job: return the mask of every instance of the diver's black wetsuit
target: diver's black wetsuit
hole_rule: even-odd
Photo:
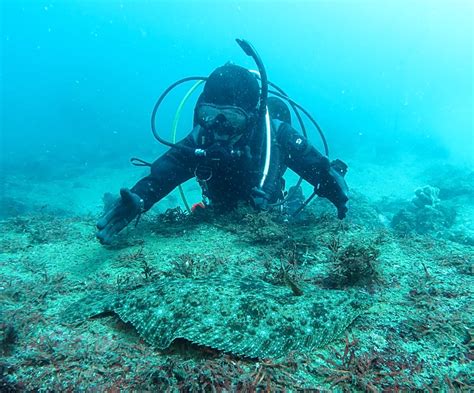
[[[190,134],[178,144],[196,149],[204,149],[211,154],[206,157],[197,157],[178,148],[172,148],[153,163],[150,174],[139,181],[131,190],[143,199],[145,212],[179,185],[196,175],[205,180],[206,194],[213,206],[231,208],[239,201],[253,201],[257,208],[266,208],[266,203],[275,203],[282,194],[282,176],[288,167],[314,186],[318,195],[328,198],[337,207],[344,207],[347,200],[347,187],[340,173],[331,166],[328,158],[319,153],[308,141],[287,123],[272,120],[272,146],[269,173],[261,189],[264,196],[256,190],[261,178],[262,163],[255,156],[256,149],[249,140],[243,137],[233,145],[232,149],[241,153],[231,155],[229,148],[215,140],[212,133],[197,125]]]

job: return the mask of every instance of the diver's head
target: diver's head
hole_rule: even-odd
[[[256,121],[257,117],[257,107],[259,99],[259,85],[257,79],[251,72],[244,68],[233,64],[228,63],[212,72],[205,84],[203,92],[199,100],[196,110],[196,121],[203,127],[212,130],[219,139],[228,139],[246,133],[252,128]]]
[[[287,123],[291,125],[291,115],[290,111],[288,107],[283,100],[277,97],[272,96],[268,98],[267,103],[269,114],[272,119],[276,119]]]

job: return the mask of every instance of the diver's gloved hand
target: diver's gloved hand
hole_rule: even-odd
[[[330,182],[321,183],[315,190],[317,195],[321,197],[327,198],[337,209],[337,217],[340,219],[344,219],[348,210],[346,204],[349,198],[346,193],[346,190],[338,185],[337,182],[331,179]]]
[[[269,200],[268,194],[259,187],[254,187],[251,191],[251,203],[254,208],[260,211],[264,211],[268,210],[268,206]]]
[[[347,214],[348,209],[345,203],[343,204],[339,204],[341,205],[336,206],[338,214],[337,215],[338,219],[342,220],[343,219],[346,217],[346,212]]]
[[[338,218],[341,219],[345,218],[348,209],[346,205],[348,200],[348,187],[343,176],[344,176],[347,170],[347,166],[341,168],[342,161],[337,160],[332,162],[328,171],[322,175],[321,181],[315,190],[318,196],[327,198],[331,202],[332,202],[337,209],[338,213]]]
[[[98,233],[97,231],[96,236],[99,240],[101,244],[109,244],[115,234],[119,233],[124,228],[136,217],[143,212],[144,201],[136,194],[132,193],[128,188],[122,188],[120,191],[120,198],[117,202],[97,223]]]

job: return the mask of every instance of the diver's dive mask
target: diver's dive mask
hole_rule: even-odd
[[[236,106],[222,105],[217,105],[209,103],[203,103],[198,106],[196,114],[197,114],[197,121],[201,126],[214,132],[219,135],[233,135],[245,133],[250,123],[251,116],[244,110],[241,108]]]

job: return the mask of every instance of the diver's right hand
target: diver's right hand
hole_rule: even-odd
[[[120,191],[120,198],[112,208],[101,217],[97,223],[98,232],[95,234],[101,244],[109,244],[115,234],[119,233],[124,228],[138,215],[143,212],[144,201],[137,194],[133,193],[127,188],[122,188]]]

